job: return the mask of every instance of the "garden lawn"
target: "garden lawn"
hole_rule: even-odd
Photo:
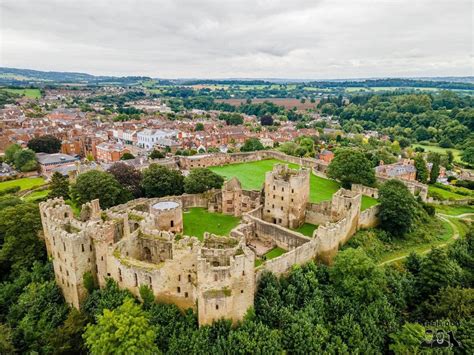
[[[5,89],[1,89],[1,90],[16,94],[24,96],[30,98],[37,99],[41,98],[41,93],[39,89],[9,89],[3,88]]]
[[[263,186],[266,172],[273,170],[273,166],[278,163],[287,164],[291,168],[297,169],[298,165],[274,159],[269,159],[258,161],[245,163],[231,164],[223,166],[210,167],[209,169],[222,176],[227,180],[235,176],[241,183],[243,189],[250,190],[260,190]],[[310,202],[315,203],[331,199],[333,194],[341,187],[338,182],[311,174],[310,179]],[[377,204],[377,200],[363,195],[362,200],[362,210]]]
[[[190,208],[189,211],[183,212],[183,221],[184,229],[183,234],[189,236],[194,236],[201,240],[203,239],[204,232],[207,232],[222,236],[227,236],[233,228],[239,225],[240,219],[236,217],[217,213],[211,213],[203,208]]]
[[[444,148],[437,146],[425,145],[417,144],[413,144],[412,146],[413,148],[420,147],[424,148],[426,153],[427,152],[434,152],[442,154],[447,154],[447,151],[453,151],[454,161],[460,162],[461,160],[461,151],[457,149],[451,148]]]
[[[318,227],[318,225],[316,225],[308,223],[304,223],[303,225],[296,229],[293,230],[297,232],[298,232],[308,237],[312,237],[313,235],[314,229],[315,231]]]
[[[19,179],[0,182],[0,191],[16,186],[20,186],[21,190],[25,190],[30,189],[33,187],[37,187],[43,185],[46,181],[42,178],[36,177],[34,178],[23,178]]]

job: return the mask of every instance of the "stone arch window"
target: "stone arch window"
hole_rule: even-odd
[[[185,298],[188,298],[188,292],[185,292]]]
[[[68,214],[66,211],[64,214],[64,218],[68,218]]]
[[[174,220],[171,220],[170,222],[170,226],[173,227],[174,227]]]
[[[143,250],[144,254],[144,257],[145,261],[150,261],[152,260],[152,256],[150,248],[146,247],[145,246]]]
[[[53,235],[53,245],[55,245],[55,237]]]
[[[138,285],[138,278],[136,273],[134,273],[134,279],[135,287],[139,286]]]
[[[282,187],[282,192],[284,192],[284,187]]]
[[[292,188],[291,193],[294,193],[294,189],[293,190]]]
[[[245,276],[245,271],[242,271],[242,276]]]
[[[274,184],[273,186],[273,190],[276,190],[276,186]]]
[[[152,284],[152,280],[151,276],[148,277],[149,281],[150,286]]]
[[[181,281],[181,275],[178,275],[178,281]]]

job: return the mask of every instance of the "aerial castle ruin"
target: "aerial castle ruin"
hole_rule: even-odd
[[[99,287],[103,287],[108,277],[114,279],[121,288],[126,288],[139,298],[141,287],[146,286],[152,291],[157,301],[172,303],[184,309],[192,308],[198,311],[199,324],[208,324],[220,318],[229,318],[235,322],[242,319],[247,311],[253,304],[257,281],[266,270],[279,274],[286,273],[293,265],[305,263],[315,258],[330,263],[340,245],[346,242],[359,228],[377,224],[377,206],[361,212],[361,193],[340,189],[329,202],[309,203],[310,169],[294,170],[278,163],[267,175],[262,190],[243,190],[239,181],[235,178],[228,180],[220,190],[211,190],[205,193],[161,198],[139,199],[102,211],[98,199],[83,205],[80,217],[76,219],[71,208],[60,198],[39,203],[47,252],[53,263],[56,280],[69,304],[79,309],[87,294],[84,284],[84,275],[91,275]],[[210,212],[218,212],[241,217],[240,224],[232,230],[228,236],[217,236],[205,232],[203,239],[183,235],[183,212],[193,207],[204,207]],[[294,231],[304,223],[319,225],[310,237]],[[276,247],[286,250],[284,254],[268,261],[264,254]]]

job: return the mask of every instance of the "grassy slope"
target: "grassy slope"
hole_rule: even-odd
[[[246,163],[232,164],[224,166],[214,167],[210,167],[211,170],[228,179],[233,177],[237,177],[241,183],[243,188],[246,189],[260,190],[262,188],[265,178],[265,173],[273,169],[273,165],[279,163],[288,164],[285,162],[273,159],[259,161]],[[340,188],[340,185],[335,181],[327,179],[311,174],[310,183],[310,201],[314,203],[332,199],[333,194]],[[362,203],[362,209],[365,209],[377,203],[375,199],[369,197],[363,196]],[[294,168],[298,168],[297,164],[292,164],[288,163],[289,167]]]
[[[20,186],[21,190],[24,190],[29,189],[36,186],[40,186],[44,184],[44,182],[45,182],[43,178],[23,178],[21,179],[12,180],[1,182],[0,183],[0,191],[8,188],[16,186]]]
[[[183,212],[184,235],[194,236],[202,240],[204,232],[208,232],[223,236],[228,235],[233,228],[238,225],[240,219],[236,217],[217,213],[210,213],[203,208],[192,208],[187,212]]]
[[[41,98],[41,93],[39,89],[1,89],[1,90],[28,97],[29,98],[37,99]]]
[[[50,190],[42,190],[38,191],[35,191],[29,194],[23,198],[25,201],[29,202],[33,202],[39,199],[41,199],[45,197],[49,194]]]
[[[428,190],[429,188],[429,192],[435,192],[439,194],[445,199],[449,199],[460,200],[469,198],[469,196],[466,196],[459,194],[446,190],[440,188],[432,185],[429,185]]]

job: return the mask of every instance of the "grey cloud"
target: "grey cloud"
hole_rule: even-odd
[[[74,1],[56,0],[3,0],[0,6],[1,16],[1,42],[0,65],[48,70],[82,71],[97,74],[132,75],[148,75],[156,77],[253,77],[330,78],[423,75],[472,75],[472,21],[470,0],[396,0],[316,0],[240,0],[161,0],[157,1],[133,0],[80,0]]]

